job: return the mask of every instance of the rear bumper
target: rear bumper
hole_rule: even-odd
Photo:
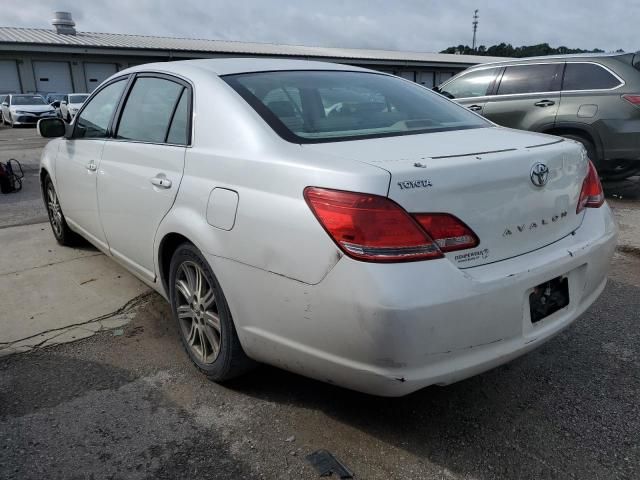
[[[575,233],[549,246],[522,256],[488,265],[461,270],[445,259],[401,264],[377,264],[360,262],[343,257],[318,285],[309,285],[244,265],[214,257],[209,258],[227,295],[243,347],[251,358],[318,379],[368,393],[386,396],[400,396],[433,384],[448,384],[500,365],[535,348],[567,327],[592,304],[604,288],[610,261],[615,248],[616,228],[607,205],[587,211],[582,225]],[[569,278],[570,305],[535,324],[529,319],[528,296],[533,287],[558,276]]]

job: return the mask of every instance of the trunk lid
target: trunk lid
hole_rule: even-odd
[[[580,226],[583,215],[575,213],[587,167],[581,148],[576,143],[550,136],[500,128],[483,128],[471,130],[308,145],[303,147],[322,151],[326,154],[348,158],[380,167],[391,174],[388,196],[411,213],[449,213],[459,218],[477,234],[480,243],[476,248],[446,253],[447,258],[461,268],[477,266],[525,254],[553,243],[570,234]],[[537,186],[532,179],[532,170],[538,163],[548,167],[547,182],[542,186]]]

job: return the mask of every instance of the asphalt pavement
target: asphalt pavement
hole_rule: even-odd
[[[640,479],[640,255],[632,249],[616,253],[608,286],[596,304],[572,326],[540,348],[504,366],[447,387],[431,387],[397,400],[362,395],[265,366],[224,386],[210,382],[192,366],[183,350],[166,302],[156,294],[145,294],[128,307],[126,321],[93,331],[91,336],[68,343],[31,348],[28,352],[0,357],[0,479],[319,479],[305,457],[318,449],[327,449],[355,472],[357,479]],[[30,186],[24,191],[23,201],[15,200],[15,207],[6,208],[7,195],[0,198],[0,239],[25,237],[25,245],[47,248],[42,225],[18,226],[38,220],[28,201],[39,196]],[[27,291],[12,287],[20,282],[6,282],[0,291],[0,333],[7,335],[9,323],[28,322],[29,305],[42,310],[36,294]],[[635,213],[640,209],[634,181],[611,187],[608,194],[630,242],[638,239]],[[26,250],[24,271],[42,269],[41,282],[60,283],[60,270],[47,270],[47,260],[33,259]],[[110,262],[89,247],[79,254],[54,252],[62,262]],[[113,281],[106,264],[92,264],[93,271]],[[79,286],[89,269],[72,276],[73,268],[65,270]],[[0,139],[18,134],[0,129]],[[81,314],[69,308],[70,320]],[[116,301],[104,310],[118,309]],[[100,302],[86,302],[88,310]]]

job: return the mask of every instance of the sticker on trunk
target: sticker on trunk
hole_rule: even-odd
[[[489,248],[484,248],[486,249],[468,252],[457,254],[454,258],[456,262],[461,263],[465,263],[472,262],[480,260],[486,260],[489,255]]]

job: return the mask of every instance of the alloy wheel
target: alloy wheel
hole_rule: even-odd
[[[176,309],[180,326],[187,344],[196,358],[204,364],[212,364],[219,355],[221,343],[221,324],[214,290],[201,267],[192,261],[185,261],[178,267],[175,279]]]
[[[49,182],[47,189],[47,209],[51,225],[57,238],[61,238],[63,233],[63,220],[62,213],[58,199],[53,185]]]

